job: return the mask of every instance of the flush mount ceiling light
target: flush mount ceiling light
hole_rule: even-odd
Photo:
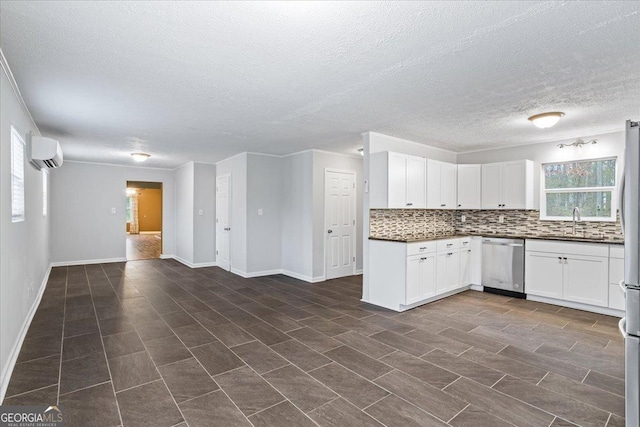
[[[139,162],[143,162],[147,160],[150,156],[149,154],[143,153],[132,153],[131,155],[134,161]]]
[[[560,148],[569,147],[571,146],[579,148],[585,145],[592,144],[596,144],[597,140],[595,139],[587,141],[586,142],[581,139],[579,139],[574,142],[569,144],[565,144],[563,143],[556,145]]]
[[[557,124],[560,119],[564,116],[564,112],[546,112],[529,117],[528,120],[532,122],[536,127],[544,129],[549,128]]]

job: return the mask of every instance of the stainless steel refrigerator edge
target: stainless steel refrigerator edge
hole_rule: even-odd
[[[640,277],[640,221],[640,122],[626,121],[625,165],[621,190],[622,194],[620,208],[620,212],[624,236],[625,256],[625,275],[624,279],[626,312],[624,317],[620,322],[620,328],[625,338],[625,379],[626,427],[636,427],[640,425]]]

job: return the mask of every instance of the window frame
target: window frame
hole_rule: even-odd
[[[15,127],[11,124],[11,149],[10,153],[11,167],[11,187],[10,191],[11,215],[11,222],[14,223],[24,222],[26,219],[26,182],[25,184],[26,168],[25,160],[26,154],[26,145],[23,138]],[[22,164],[20,182],[22,193],[22,207],[16,206],[17,202],[14,200],[15,194],[16,181],[18,173],[16,170],[16,155],[17,157],[16,143],[20,145],[21,159]],[[17,213],[15,212],[21,209],[21,212]]]
[[[552,216],[546,214],[547,203],[546,194],[573,193],[582,193],[611,192],[611,214],[606,217],[588,217],[582,215],[580,221],[599,222],[616,222],[619,200],[618,187],[619,189],[619,178],[618,174],[619,168],[618,156],[611,156],[611,157],[571,160],[542,163],[540,167],[540,220],[545,221],[560,221],[573,222],[572,216]],[[550,165],[568,164],[573,163],[590,162],[605,161],[608,160],[615,160],[615,182],[613,186],[591,187],[577,187],[553,189],[545,189],[546,177],[544,170],[545,166]]]

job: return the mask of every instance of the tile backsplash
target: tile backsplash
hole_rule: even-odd
[[[370,236],[374,237],[395,238],[429,238],[456,234],[479,235],[508,235],[529,237],[560,236],[566,230],[570,230],[572,223],[568,221],[540,221],[538,210],[462,210],[458,211],[446,210],[404,209],[371,209],[370,214]],[[596,239],[603,238],[609,242],[624,242],[619,222],[597,222],[579,221],[577,228],[577,234],[582,237]],[[499,216],[504,216],[504,222],[499,223]],[[464,214],[466,222],[461,222]]]

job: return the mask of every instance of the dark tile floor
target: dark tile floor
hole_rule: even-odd
[[[622,426],[624,422],[624,379],[623,342],[618,333],[615,318],[543,304],[470,291],[400,314],[361,303],[361,276],[310,284],[281,275],[246,280],[216,268],[189,269],[174,261],[156,260],[54,269],[14,371],[4,404],[60,404],[68,417],[68,426],[213,426],[480,426]]]

